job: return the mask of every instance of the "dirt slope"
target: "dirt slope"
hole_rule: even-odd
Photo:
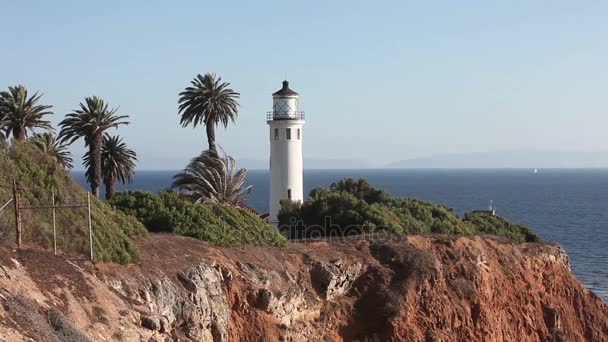
[[[608,306],[598,297],[583,287],[570,272],[568,258],[559,246],[544,244],[515,245],[490,237],[411,236],[401,239],[352,239],[342,244],[320,242],[291,244],[284,248],[217,248],[193,239],[168,235],[154,235],[139,242],[140,262],[126,266],[107,264],[92,265],[85,260],[58,256],[33,248],[15,251],[6,247],[0,250],[0,341],[34,340],[39,341],[238,341],[321,341],[325,340],[400,341],[608,341]]]

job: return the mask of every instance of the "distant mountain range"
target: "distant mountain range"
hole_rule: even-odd
[[[305,158],[304,163],[305,169],[365,169],[377,167],[378,166],[362,160],[350,159],[317,159],[313,158],[309,159]],[[140,169],[145,170],[178,170],[184,168],[187,164],[190,158],[164,156],[160,157],[146,156],[140,157],[141,162]],[[237,167],[252,170],[260,169],[263,170],[269,168],[269,161],[260,159],[237,158]],[[75,169],[77,171],[82,170],[79,164]]]
[[[514,150],[438,155],[408,159],[382,165],[356,159],[304,159],[305,169],[358,169],[381,168],[608,168],[608,151],[588,152],[557,150],[527,149],[529,150]],[[238,161],[239,166],[251,169],[268,169],[268,162],[264,160],[253,160],[243,159]]]
[[[305,158],[304,163],[305,169],[359,169],[382,168],[608,168],[608,151],[588,152],[557,150],[542,150],[517,150],[438,155],[414,158],[385,164],[372,163],[361,159],[333,159]],[[165,156],[160,157],[142,156],[140,169],[147,170],[176,170],[184,168],[188,162],[189,158]],[[269,169],[268,159],[255,159],[237,158],[237,166],[249,169]],[[76,170],[82,169],[78,164]]]
[[[608,151],[588,152],[569,151],[559,150],[512,150],[508,151],[484,152],[456,154],[450,154],[416,158],[395,162],[386,166],[390,168],[608,168]]]
[[[304,168],[307,169],[365,169],[374,167],[376,166],[363,160],[351,159],[314,159],[304,158]],[[269,169],[269,164],[268,160],[238,159],[237,163],[239,167],[243,167],[249,169]]]

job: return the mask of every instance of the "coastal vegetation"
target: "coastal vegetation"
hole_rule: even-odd
[[[64,168],[51,157],[41,152],[33,140],[27,140],[23,143],[9,145],[6,141],[0,139],[0,184],[6,185],[12,182],[13,176],[18,182],[21,206],[45,206],[51,204],[51,195],[55,194],[56,205],[86,203],[86,193]],[[93,247],[95,254],[95,261],[110,261],[127,263],[137,256],[137,251],[130,238],[148,236],[145,227],[135,218],[113,209],[111,206],[92,197]],[[56,209],[57,245],[59,251],[69,253],[88,254],[87,208],[79,209]],[[53,248],[52,210],[48,209],[24,210],[22,212],[22,223],[23,241],[28,244],[32,243],[48,248]],[[14,241],[15,232],[12,207],[8,206],[0,216],[0,236],[3,241]],[[5,202],[12,197],[11,188],[0,187],[0,201]]]
[[[179,189],[182,195],[189,198],[197,203],[216,204],[231,205],[237,207],[243,207],[247,195],[251,192],[252,186],[243,187],[246,174],[246,169],[237,169],[235,159],[222,152],[223,156],[219,157],[214,151],[208,150],[203,152],[192,160],[185,169],[174,177],[173,188]]]
[[[163,190],[158,194],[142,191],[129,191],[117,193],[109,202],[113,207],[137,218],[152,232],[169,232],[225,246],[234,246],[244,244],[282,246],[288,240],[255,214],[243,209],[224,204],[218,204],[196,203],[172,190]]]
[[[363,179],[356,180],[348,178],[334,183],[328,188],[320,187],[312,190],[306,202],[302,203],[284,200],[279,215],[280,229],[291,238],[353,235],[383,231],[399,234],[431,233],[469,235],[478,234],[493,234],[507,237],[516,243],[539,241],[539,237],[527,227],[514,224],[501,217],[482,214],[472,214],[466,220],[457,215],[454,211],[446,206],[411,198],[393,198],[385,191],[374,188],[370,183]]]
[[[537,242],[541,240],[539,236],[532,232],[532,230],[528,227],[523,225],[515,224],[499,216],[491,215],[480,213],[470,214],[467,219],[469,222],[475,226],[477,230],[476,234],[487,234],[504,236],[516,243],[531,242]]]

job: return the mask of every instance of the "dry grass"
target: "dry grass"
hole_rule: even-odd
[[[57,310],[53,308],[46,310],[39,305],[34,301],[30,299],[18,296],[7,300],[5,304],[5,308],[12,318],[11,322],[14,328],[36,341],[45,342],[85,342],[92,341],[87,336],[78,329],[62,314]]]

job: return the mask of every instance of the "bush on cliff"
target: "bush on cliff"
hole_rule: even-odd
[[[532,232],[532,231],[529,227],[513,223],[499,216],[494,216],[482,213],[475,214],[469,214],[467,218],[477,229],[478,233],[485,234],[499,235],[507,237],[516,243],[531,242],[537,242],[541,240],[539,236]]]
[[[348,178],[332,184],[329,188],[318,187],[312,190],[307,201],[302,204],[283,200],[279,216],[280,228],[291,238],[318,236],[358,234],[382,230],[399,234],[432,233],[469,235],[476,234],[492,234],[504,236],[517,243],[529,241],[539,241],[538,236],[525,226],[515,225],[500,217],[479,214],[471,216],[470,220],[464,220],[448,207],[412,198],[391,198],[387,192],[375,188],[364,179],[355,180]]]
[[[6,185],[12,183],[13,177],[18,181],[21,206],[47,206],[51,204],[51,193],[56,193],[56,204],[86,203],[86,193],[68,173],[51,158],[43,154],[28,142],[18,143],[10,146],[4,140],[0,144],[0,183]],[[110,261],[127,263],[137,255],[137,252],[129,237],[142,237],[147,235],[145,228],[135,218],[114,210],[104,202],[92,197],[92,215],[95,261]],[[73,252],[88,255],[89,246],[87,208],[79,209],[56,209],[57,246],[60,251]],[[24,210],[22,212],[22,239],[24,243],[34,243],[49,248],[53,248],[52,213],[50,209]],[[6,239],[14,239],[14,212],[11,204],[0,213],[0,232],[4,233]],[[0,186],[0,206],[12,197],[12,189]]]
[[[285,238],[257,216],[245,210],[226,205],[214,205],[195,203],[181,196],[176,191],[164,190],[158,194],[142,191],[129,191],[117,193],[110,202],[114,207],[138,218],[150,231],[159,232],[171,232],[181,235],[192,237],[219,245],[230,246],[245,244],[281,246],[287,242]]]

